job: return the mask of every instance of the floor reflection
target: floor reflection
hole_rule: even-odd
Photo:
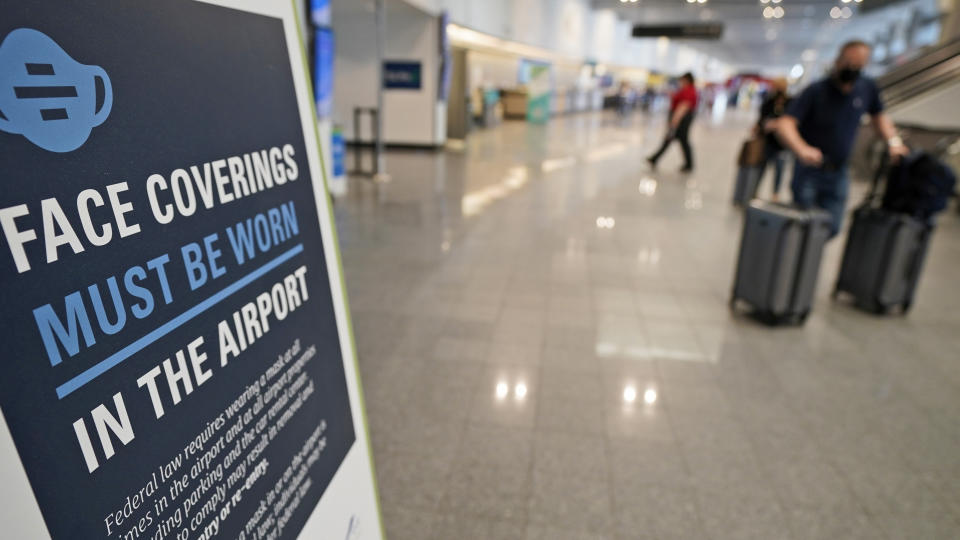
[[[643,158],[662,136],[662,118],[635,116],[624,122],[599,114],[564,115],[538,127],[518,121],[471,134],[458,150],[388,152],[388,184],[352,177],[335,208],[388,538],[397,539],[484,538],[879,538],[956,538],[960,527],[960,363],[960,310],[955,268],[960,259],[960,220],[946,212],[935,236],[914,309],[908,318],[872,318],[828,299],[843,243],[827,246],[814,311],[804,327],[771,330],[729,312],[727,304],[742,220],[730,204],[736,152],[753,119],[733,112],[721,124],[699,117],[692,133],[698,168],[692,175],[681,175],[679,149],[668,152],[657,171],[648,170]],[[857,201],[865,185],[856,182],[850,200]]]

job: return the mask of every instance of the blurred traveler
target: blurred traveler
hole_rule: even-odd
[[[788,84],[786,78],[778,78],[772,81],[771,90],[762,103],[757,128],[758,134],[763,135],[765,140],[764,153],[764,160],[762,164],[758,181],[762,181],[763,175],[770,163],[774,162],[773,190],[772,201],[779,201],[779,195],[786,158],[786,152],[776,135],[777,125],[780,117],[784,114],[791,99],[787,92]]]
[[[618,93],[617,111],[620,116],[626,116],[632,108],[633,104],[633,91],[630,85],[627,81],[621,81],[619,86]]]
[[[848,192],[848,161],[863,113],[869,114],[875,131],[887,141],[889,153],[894,160],[908,153],[888,116],[883,113],[883,106],[876,83],[861,74],[870,59],[871,47],[863,41],[849,41],[842,46],[829,76],[813,83],[788,105],[786,113],[777,123],[777,133],[783,143],[795,153],[797,160],[791,185],[794,202],[802,207],[816,206],[827,210],[832,216],[832,234],[836,235],[841,226]]]
[[[680,86],[671,99],[668,131],[659,150],[647,159],[652,167],[656,167],[656,163],[672,142],[676,140],[680,143],[684,157],[684,165],[681,172],[690,172],[693,168],[693,156],[689,141],[689,132],[697,106],[698,98],[693,75],[688,72],[680,77]]]
[[[656,92],[653,87],[647,86],[644,91],[641,97],[641,106],[643,112],[648,112],[652,110],[655,99],[656,100],[657,96]]]

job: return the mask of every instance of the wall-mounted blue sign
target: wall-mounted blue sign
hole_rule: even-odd
[[[422,69],[421,62],[417,61],[385,61],[383,65],[384,85],[384,89],[406,89],[419,90],[422,85]]]
[[[330,26],[331,22],[331,11],[330,0],[310,0],[309,4],[310,8],[310,22],[316,27]]]
[[[333,30],[329,28],[315,28],[314,33],[314,88],[316,107],[318,118],[325,119],[331,116],[333,107],[334,79],[334,37]]]

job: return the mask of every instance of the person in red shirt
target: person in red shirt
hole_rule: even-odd
[[[652,167],[656,167],[656,163],[675,139],[680,143],[684,157],[684,165],[680,172],[691,172],[693,168],[693,155],[689,140],[689,131],[696,109],[698,98],[693,75],[688,72],[681,76],[679,89],[672,95],[671,100],[669,122],[669,128],[663,143],[658,151],[647,159]]]

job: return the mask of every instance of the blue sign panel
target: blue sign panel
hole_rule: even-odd
[[[331,23],[331,11],[330,0],[310,0],[309,4],[310,14],[310,21],[314,26],[319,27],[329,26]]]
[[[314,32],[314,58],[315,62],[314,73],[314,86],[316,107],[318,118],[328,118],[332,115],[334,84],[334,37],[333,30],[329,28],[316,28]]]
[[[345,142],[341,128],[335,125],[332,130],[331,140],[332,168],[332,175],[336,178],[343,177],[346,173],[345,163],[346,155],[346,149]]]
[[[144,4],[115,0],[93,0],[81,3],[7,2],[0,20],[0,236],[2,364],[0,408],[50,536],[57,539],[96,538],[130,539],[296,538],[357,440],[337,313],[340,291],[332,289],[326,246],[313,185],[322,185],[313,139],[305,137],[302,103],[308,103],[300,53],[288,52],[284,19],[188,0]],[[329,536],[342,538],[358,517],[347,515]]]
[[[422,84],[421,77],[421,63],[418,61],[385,61],[383,65],[384,85],[384,89],[414,89],[419,90]]]

